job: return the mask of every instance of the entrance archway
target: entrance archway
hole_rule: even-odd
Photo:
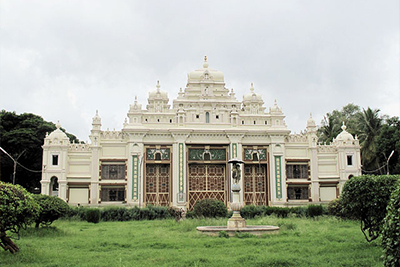
[[[58,178],[54,176],[52,178],[51,176],[49,191],[49,195],[54,196],[58,196],[59,189]]]

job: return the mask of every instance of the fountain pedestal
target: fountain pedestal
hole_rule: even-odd
[[[233,201],[230,206],[233,212],[233,213],[232,217],[228,220],[227,225],[228,228],[244,228],[246,227],[246,223],[245,219],[241,217],[240,213],[240,209],[244,206],[243,203],[240,202],[240,198],[239,194],[240,190],[240,185],[238,184],[232,184]]]

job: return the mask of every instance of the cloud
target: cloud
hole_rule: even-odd
[[[289,128],[297,132],[305,128],[310,111],[318,123],[326,113],[350,103],[377,108],[392,116],[400,114],[399,77],[399,2],[394,0],[382,2],[372,1],[316,0],[294,1],[130,1],[16,1],[0,2],[0,33],[3,38],[0,44],[0,106],[9,111],[32,112],[52,121],[60,120],[63,127],[85,141],[90,133],[91,119],[98,109],[102,118],[103,128],[120,129],[135,95],[144,107],[147,103],[147,93],[154,88],[158,79],[163,90],[167,91],[171,102],[177,95],[180,87],[185,88],[188,71],[201,68],[204,55],[208,55],[210,67],[223,71],[227,88],[233,88],[239,101],[248,92],[252,81],[257,93],[261,93],[268,109],[276,98],[285,113]]]

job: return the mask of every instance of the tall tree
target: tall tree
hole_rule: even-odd
[[[3,110],[0,113],[0,146],[6,151],[22,165],[31,170],[40,171],[42,167],[42,156],[43,152],[42,147],[46,133],[49,133],[56,129],[55,123],[45,121],[42,117],[29,113],[24,113],[19,115],[14,112],[10,112]],[[40,188],[41,172],[32,172],[17,165],[16,179],[16,184],[19,184],[31,191],[36,187]],[[0,180],[11,183],[13,179],[13,169],[14,163],[9,157],[0,151]],[[67,134],[71,141],[80,141],[73,135]]]
[[[361,111],[359,106],[352,103],[345,105],[341,110],[334,110],[330,113],[328,113],[324,116],[324,120],[321,122],[321,126],[318,130],[319,136],[319,142],[332,142],[335,137],[341,132],[341,126],[344,121],[347,127],[347,131],[354,135],[357,134],[357,118]]]
[[[358,127],[360,143],[361,147],[361,162],[365,169],[370,170],[375,169],[380,167],[379,158],[377,155],[377,145],[378,137],[382,124],[382,119],[379,115],[379,109],[372,110],[369,106],[365,111],[365,108],[359,117]]]

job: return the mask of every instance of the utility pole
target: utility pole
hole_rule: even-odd
[[[21,153],[18,155],[17,159],[15,159],[9,154],[1,147],[0,146],[0,150],[13,160],[14,164],[13,173],[13,185],[15,185],[16,168],[17,163],[18,163],[17,161],[22,155],[26,150],[25,150]]]

